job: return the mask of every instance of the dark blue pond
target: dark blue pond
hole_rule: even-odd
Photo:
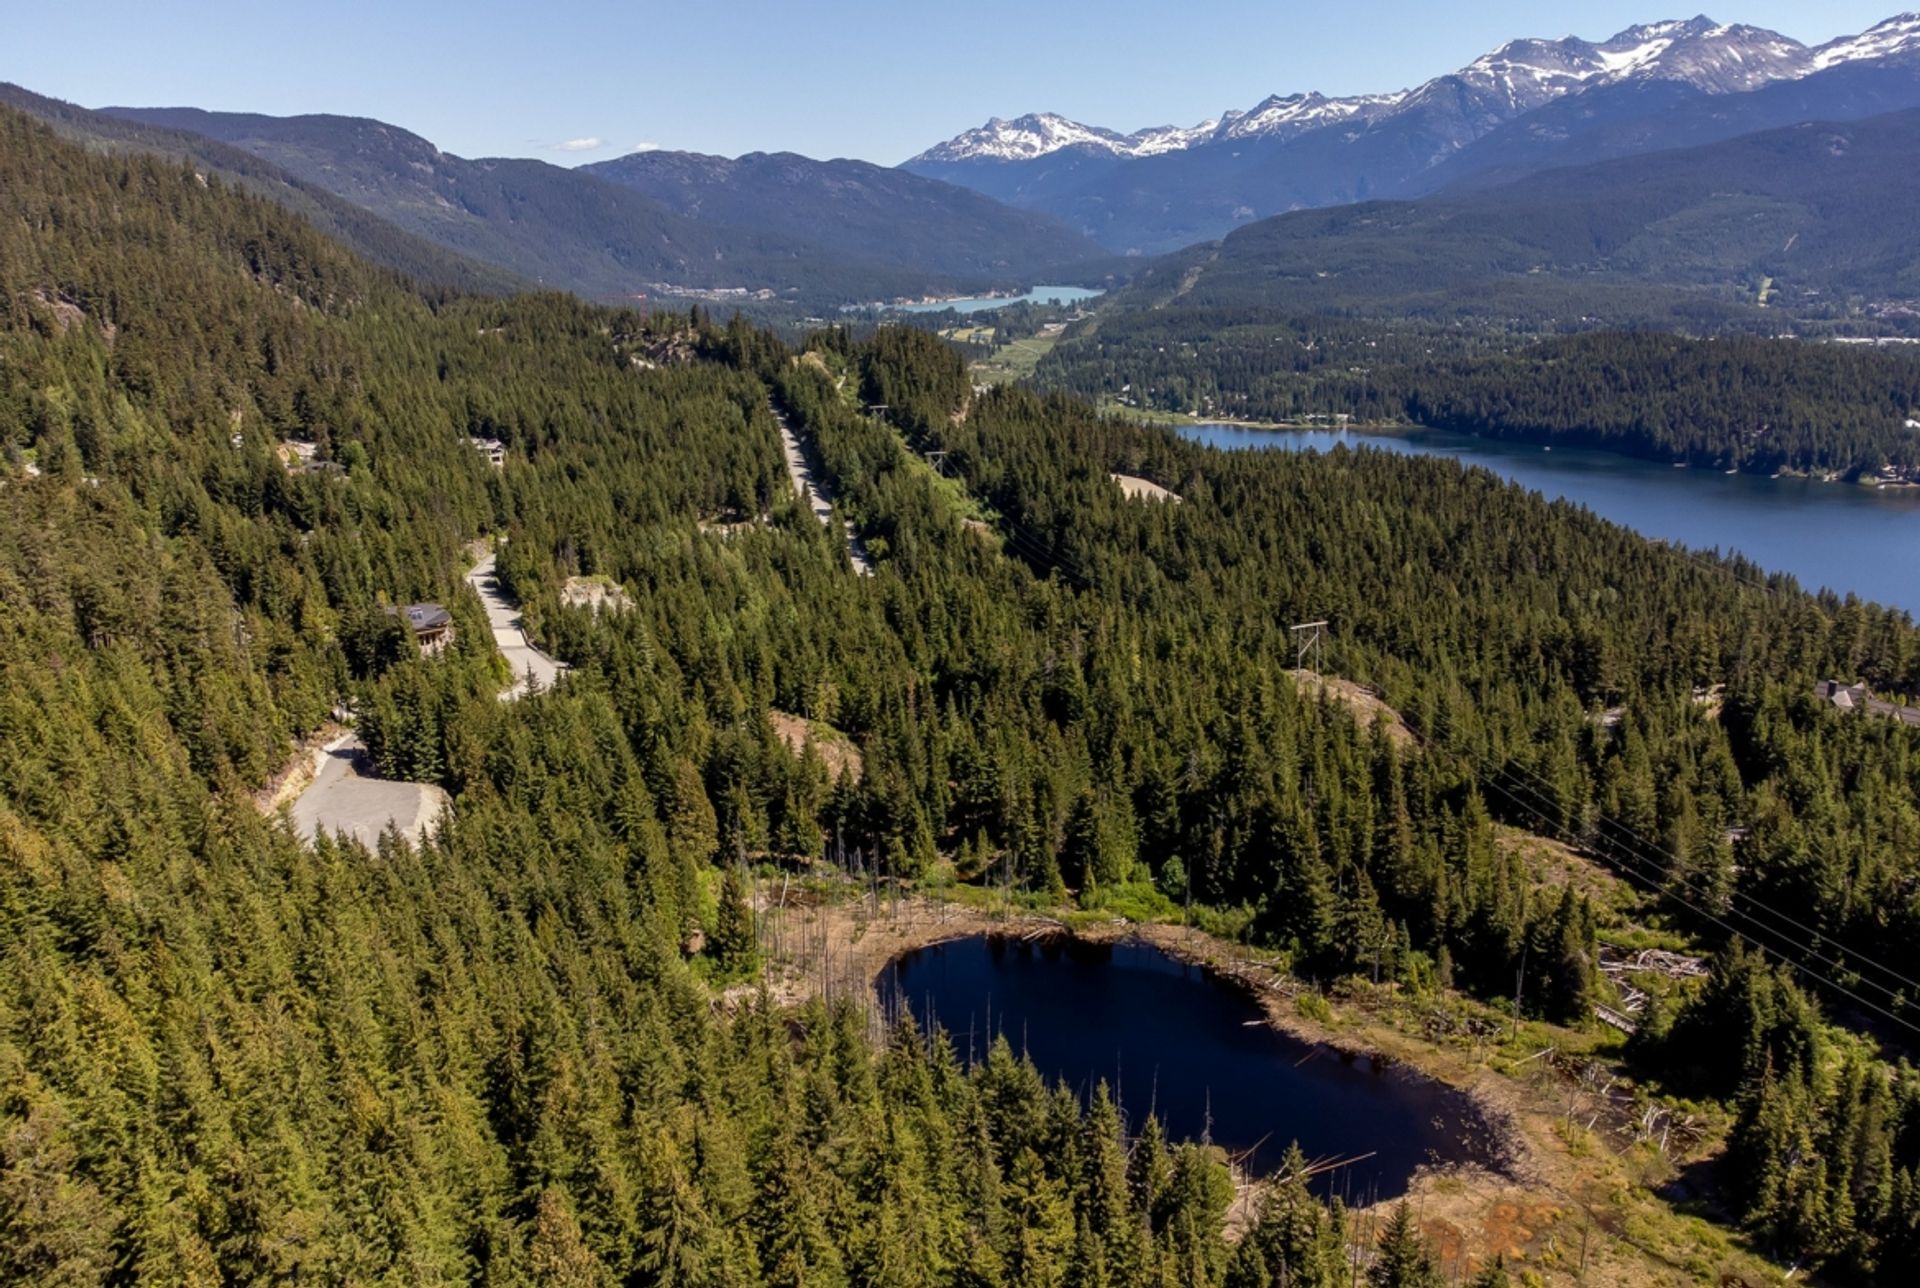
[[[1114,1091],[1131,1126],[1136,1128],[1150,1110],[1159,1114],[1173,1139],[1209,1139],[1233,1152],[1254,1149],[1253,1168],[1273,1165],[1294,1139],[1310,1159],[1372,1155],[1330,1176],[1328,1188],[1357,1198],[1397,1196],[1422,1164],[1495,1161],[1489,1133],[1471,1102],[1463,1094],[1411,1072],[1301,1041],[1268,1027],[1258,1006],[1240,988],[1145,944],[1094,945],[1066,938],[1036,942],[980,936],[909,953],[896,962],[887,984],[923,1024],[937,1020],[964,1059],[984,1059],[992,1034],[1003,1034],[1047,1076],[1085,1095],[1102,1078]]]

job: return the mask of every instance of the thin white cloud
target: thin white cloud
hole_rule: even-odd
[[[652,140],[643,140],[632,145],[629,152],[649,152],[659,150],[664,146]]]
[[[575,153],[597,151],[606,147],[606,141],[596,135],[563,141],[554,145],[552,150],[569,153]]]

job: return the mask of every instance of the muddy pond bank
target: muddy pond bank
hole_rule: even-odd
[[[1504,1136],[1470,1095],[1390,1060],[1313,1041],[1282,1030],[1240,983],[1137,937],[1106,940],[1029,932],[1028,936],[978,934],[909,950],[890,962],[876,983],[883,1001],[908,1007],[923,1025],[940,1024],[964,1060],[982,1060],[996,1036],[1031,1058],[1043,1076],[1085,1095],[1103,1080],[1134,1124],[1155,1112],[1175,1139],[1205,1140],[1220,1146],[1257,1175],[1274,1167],[1294,1140],[1312,1161],[1344,1163],[1322,1174],[1322,1188],[1361,1203],[1404,1194],[1422,1168],[1500,1168]]]

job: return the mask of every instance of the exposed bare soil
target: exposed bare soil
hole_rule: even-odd
[[[1161,485],[1141,477],[1117,473],[1113,473],[1110,477],[1119,485],[1123,493],[1128,499],[1139,500],[1181,502],[1182,497]]]
[[[1315,696],[1324,695],[1348,707],[1363,726],[1370,727],[1377,717],[1385,717],[1388,738],[1403,749],[1418,746],[1418,739],[1397,711],[1382,700],[1368,687],[1340,677],[1324,676],[1309,669],[1294,669],[1288,672],[1302,692]]]
[[[836,780],[849,772],[854,782],[861,781],[864,767],[861,752],[844,733],[826,724],[774,709],[769,715],[775,732],[797,758],[811,745],[826,767],[829,777]]]

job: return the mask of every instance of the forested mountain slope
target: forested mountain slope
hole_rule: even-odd
[[[1187,885],[1229,925],[1323,978],[1369,967],[1494,998],[1529,960],[1528,1013],[1578,1024],[1592,995],[1595,913],[1494,845],[1492,823],[1530,782],[1531,824],[1631,858],[1603,818],[1656,840],[1675,919],[1705,936],[1757,896],[1797,908],[1826,938],[1915,974],[1915,735],[1895,722],[1842,718],[1807,695],[1818,677],[1920,691],[1920,636],[1901,614],[1754,584],[1760,571],[1695,559],[1448,463],[1373,456],[1235,458],[1016,390],[975,400],[957,356],[917,331],[821,335],[803,355],[743,325],[591,307],[557,294],[488,301],[424,293],[358,260],[265,200],[162,160],[88,154],[9,112],[0,122],[0,847],[0,1279],[81,1283],[409,1278],[509,1283],[1348,1283],[1342,1216],[1283,1186],[1236,1249],[1221,1234],[1230,1185],[1215,1152],[1165,1142],[1140,1106],[1048,1087],[1002,1043],[974,1070],[904,1030],[877,1044],[854,1010],[720,1014],[712,986],[751,977],[755,950],[740,868],[856,851],[894,875],[1008,873],[1020,889],[1096,909]],[[1914,1083],[1852,1061],[1791,984],[1730,956],[1707,1002],[1648,1032],[1647,1075],[1701,1096],[1741,1095],[1741,1149],[1784,1131],[1856,1168],[1777,1167],[1739,1205],[1768,1247],[1899,1282],[1915,1268]],[[248,795],[344,699],[397,770],[452,792],[452,821],[425,846],[309,844],[258,814]],[[460,584],[466,542],[503,537],[500,570],[538,636],[574,666],[559,690],[507,705],[478,603]],[[1312,611],[1337,622],[1334,666],[1381,687],[1423,733],[1416,752],[1295,687],[1284,624]],[[769,395],[803,424],[878,570],[861,578],[787,487]],[[865,773],[836,779],[774,735],[772,709],[832,723],[860,748]],[[449,604],[460,635],[448,653],[419,657],[382,606],[421,597]],[[631,612],[563,608],[561,580],[584,572],[621,581]],[[1173,486],[1183,505],[1126,502],[1111,470]],[[287,473],[275,447],[305,440],[340,470]],[[958,481],[931,472],[907,446],[944,445]],[[473,433],[507,443],[498,473],[466,441]],[[1719,716],[1694,697],[1726,684]]]
[[[1343,415],[1364,421],[1423,424],[1532,441],[1569,443],[1706,466],[1914,476],[1920,444],[1907,425],[1920,414],[1913,355],[1904,349],[1850,350],[1815,342],[1837,336],[1901,335],[1911,328],[1920,275],[1910,247],[1916,189],[1905,160],[1920,143],[1920,112],[1899,112],[1845,124],[1795,125],[1692,148],[1544,172],[1503,186],[1285,215],[1156,263],[1106,304],[1095,322],[1072,329],[1035,373],[1044,385],[1154,410],[1268,420]]]
[[[568,289],[592,299],[625,299],[660,283],[698,288],[745,287],[796,293],[796,298],[850,301],[920,293],[948,280],[942,274],[901,272],[864,256],[857,264],[829,254],[803,237],[720,228],[680,216],[634,191],[534,159],[503,158],[470,160],[443,153],[423,138],[379,121],[328,115],[285,118],[183,109],[108,108],[105,115],[204,135],[243,149],[437,244],[497,265],[551,288]]]
[[[1692,148],[1551,171],[1495,188],[1442,195],[1411,203],[1371,203],[1285,215],[1240,229],[1212,249],[1172,257],[1155,273],[1160,291],[1176,286],[1186,306],[1498,320],[1545,324],[1646,322],[1696,325],[1754,315],[1763,299],[1771,316],[1829,318],[1902,307],[1920,296],[1920,268],[1911,255],[1912,214],[1920,183],[1906,163],[1920,143],[1920,112],[1900,112],[1849,123],[1797,125]]]
[[[423,138],[376,120],[326,115],[282,118],[181,108],[112,108],[102,115],[204,135],[258,156],[428,240],[542,283],[597,299],[623,299],[658,285],[771,291],[788,302],[814,307],[1022,284],[1043,271],[1084,264],[1102,254],[1096,246],[1047,217],[1015,211],[964,190],[902,174],[889,184],[849,185],[844,165],[808,162],[798,173],[799,190],[704,202],[669,184],[667,192],[607,175],[520,158],[464,159],[441,151]],[[941,216],[931,238],[917,228],[932,212]],[[876,190],[885,209],[870,209]]]
[[[532,282],[496,266],[456,254],[381,219],[320,186],[311,184],[248,152],[200,134],[120,119],[43,96],[15,85],[0,83],[0,103],[41,119],[62,136],[97,150],[141,153],[190,160],[198,171],[224,176],[231,183],[266,196],[369,260],[408,274],[416,280],[473,293],[501,294],[531,287]]]
[[[1112,404],[1217,418],[1309,424],[1344,416],[1359,424],[1433,427],[1494,438],[1573,445],[1722,469],[1832,473],[1844,478],[1920,476],[1920,436],[1909,425],[1920,413],[1920,356],[1908,345],[1873,346],[1744,336],[1690,337],[1652,331],[1605,331],[1531,338],[1408,322],[1320,317],[1275,318],[1258,311],[1175,308],[1110,314],[1049,352],[1035,374],[1041,384]]]
[[[638,191],[683,216],[730,227],[763,229],[806,239],[842,256],[878,258],[960,278],[984,280],[1055,281],[1062,272],[1092,269],[1113,259],[1102,247],[1050,216],[1009,207],[966,188],[857,160],[818,161],[790,153],[752,153],[736,159],[654,149],[580,167],[582,171]]]

